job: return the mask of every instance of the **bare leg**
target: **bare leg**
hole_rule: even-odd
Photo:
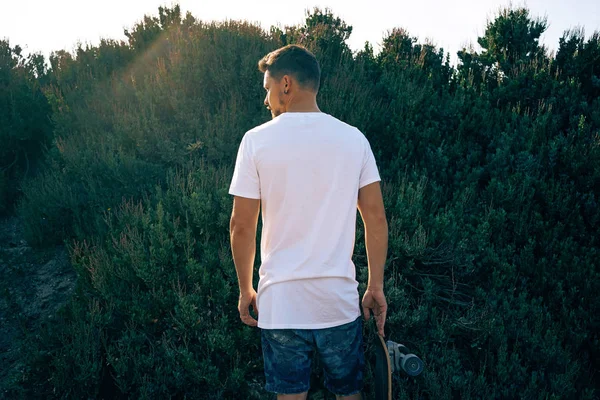
[[[362,394],[360,393],[358,393],[353,395],[347,396],[340,396],[336,395],[336,399],[339,400],[362,400]]]
[[[294,394],[278,394],[277,396],[277,400],[306,400],[308,392],[302,392],[304,393]]]

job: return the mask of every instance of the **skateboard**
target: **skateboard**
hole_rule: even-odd
[[[374,378],[375,400],[392,400],[392,374],[397,371],[401,370],[410,376],[417,376],[423,371],[424,365],[421,359],[415,355],[410,353],[407,347],[401,344],[389,340],[386,342],[383,337],[377,333],[377,338],[375,341],[375,367],[373,373]]]
[[[375,400],[392,400],[392,367],[386,343],[381,335],[377,333],[377,338],[374,345],[375,349],[375,367],[373,373],[375,393]]]

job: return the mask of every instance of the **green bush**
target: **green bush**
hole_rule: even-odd
[[[194,398],[217,397],[235,398],[240,391],[249,392],[260,379],[260,352],[257,339],[258,332],[242,325],[233,304],[237,301],[237,278],[227,241],[229,214],[232,202],[224,185],[230,172],[203,164],[191,164],[184,169],[168,172],[166,192],[157,185],[152,197],[139,202],[127,200],[119,206],[104,213],[109,232],[104,236],[73,243],[70,249],[73,264],[80,278],[80,291],[63,317],[67,323],[63,328],[49,325],[44,332],[51,351],[38,347],[32,354],[33,366],[48,363],[47,368],[28,371],[34,376],[48,378],[22,392],[28,396],[39,396],[57,390],[74,397],[97,396],[100,390],[112,391],[111,396],[124,396],[138,398],[163,398],[178,394]],[[109,382],[108,388],[100,386],[107,378]]]
[[[24,371],[13,379],[7,393],[28,398],[265,398],[259,332],[241,324],[237,314],[236,276],[229,247],[228,226],[232,200],[227,193],[239,141],[246,130],[268,119],[257,61],[267,52],[287,43],[303,43],[316,53],[323,66],[321,109],[359,127],[368,136],[380,167],[390,234],[385,280],[390,310],[386,330],[391,339],[406,344],[427,366],[419,378],[394,375],[395,398],[476,399],[523,397],[529,399],[597,398],[594,372],[600,367],[599,268],[599,257],[600,103],[595,85],[597,34],[587,41],[566,32],[556,61],[537,44],[544,25],[522,9],[502,11],[481,36],[482,52],[462,50],[458,68],[451,68],[443,51],[428,43],[421,44],[402,29],[393,29],[384,39],[382,52],[375,56],[370,45],[353,55],[345,42],[353,30],[329,11],[313,10],[304,25],[264,30],[244,22],[206,23],[172,9],[160,9],[158,18],[148,16],[128,33],[129,43],[107,42],[78,51],[77,56],[55,52],[45,92],[54,110],[55,137],[43,173],[23,184],[23,200],[19,206],[29,239],[38,244],[66,242],[78,277],[78,291],[60,317],[61,323],[49,321],[39,334],[29,337]],[[363,227],[359,220],[354,258],[362,295],[367,277]],[[365,393],[372,396],[371,369],[367,364]],[[313,393],[323,391],[319,373],[313,379]],[[512,25],[518,41],[506,41]],[[371,342],[366,344],[367,358],[372,359]]]
[[[19,187],[24,177],[35,174],[44,150],[51,140],[52,126],[50,119],[51,110],[47,100],[40,87],[40,81],[44,79],[44,67],[43,57],[37,54],[33,54],[26,58],[22,54],[22,50],[20,46],[11,47],[9,42],[5,40],[0,40],[0,140],[2,144],[0,151],[0,215],[12,213],[14,205],[20,198]]]

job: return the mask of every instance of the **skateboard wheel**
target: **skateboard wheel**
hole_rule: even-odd
[[[408,375],[412,376],[416,376],[420,374],[423,370],[423,363],[416,355],[412,354],[406,354],[402,359],[401,363],[401,367]]]

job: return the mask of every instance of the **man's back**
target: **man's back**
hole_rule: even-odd
[[[296,113],[288,112],[248,132],[241,142],[230,193],[238,196],[261,199],[263,228],[261,240],[261,265],[258,292],[259,328],[324,328],[352,321],[360,315],[355,268],[351,260],[354,244],[358,193],[359,188],[380,179],[369,143],[360,131],[324,113]]]

